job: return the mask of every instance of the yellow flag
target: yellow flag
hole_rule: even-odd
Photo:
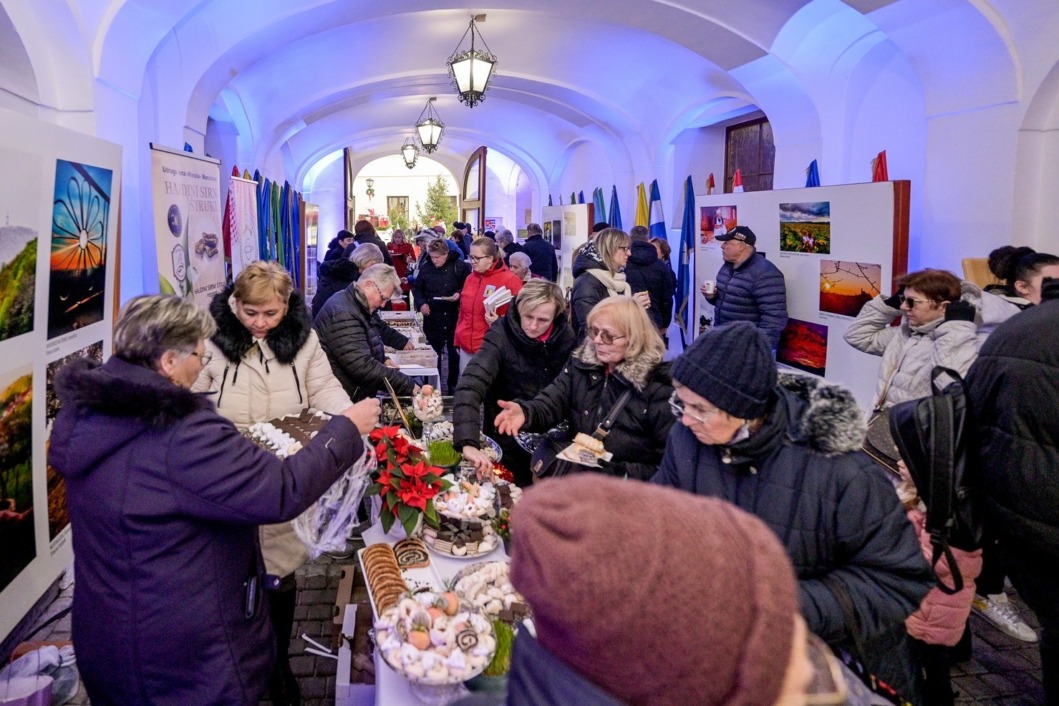
[[[649,227],[649,207],[644,182],[640,182],[637,188],[637,204],[635,220],[635,225],[640,226]]]

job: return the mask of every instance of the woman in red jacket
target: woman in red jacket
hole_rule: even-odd
[[[522,288],[522,281],[510,271],[499,254],[498,247],[493,240],[483,237],[474,240],[470,248],[471,274],[466,280],[460,296],[460,310],[457,322],[454,342],[460,353],[460,369],[461,375],[471,357],[479,350],[485,334],[492,322],[506,313],[507,305],[487,309],[484,300],[502,287],[506,287],[510,291],[512,300]]]

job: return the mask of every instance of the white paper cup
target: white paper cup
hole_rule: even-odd
[[[710,295],[715,294],[716,283],[712,280],[706,280],[703,284],[703,290],[705,294]]]

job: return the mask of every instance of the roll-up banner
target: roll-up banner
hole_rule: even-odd
[[[165,294],[176,294],[193,299],[200,306],[207,307],[215,293],[226,286],[222,238],[219,160],[151,144],[155,233],[160,291]]]

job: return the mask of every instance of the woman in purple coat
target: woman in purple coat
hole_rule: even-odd
[[[57,377],[56,386],[62,405],[51,436],[49,463],[65,477],[73,534],[76,586],[73,609],[73,637],[82,679],[94,706],[145,704],[257,704],[265,691],[276,648],[262,591],[265,579],[256,526],[293,519],[319,497],[363,451],[361,436],[373,427],[380,413],[377,400],[362,401],[333,418],[303,450],[283,461],[243,437],[231,422],[218,414],[209,398],[189,391],[207,361],[204,342],[216,329],[211,316],[190,302],[173,296],[140,296],[129,301],[115,328],[113,355],[103,366],[83,359],[70,364]]]

